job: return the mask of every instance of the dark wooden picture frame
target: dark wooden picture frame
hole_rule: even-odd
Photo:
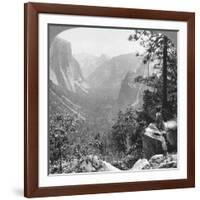
[[[47,196],[72,195],[118,192],[139,191],[144,190],[167,189],[189,187],[194,187],[195,183],[195,17],[194,13],[168,11],[148,10],[138,9],[116,8],[85,6],[36,3],[25,3],[24,30],[24,47],[25,51],[24,60],[24,195],[27,197],[40,197]],[[187,22],[187,77],[188,81],[187,90],[187,178],[185,179],[154,181],[128,182],[118,183],[98,184],[67,186],[39,187],[38,180],[39,169],[38,166],[38,156],[39,150],[38,133],[39,135],[38,126],[39,123],[38,118],[39,111],[38,94],[38,89],[39,85],[38,80],[38,66],[38,15],[41,13],[60,14],[64,14],[84,16],[97,16],[121,18],[146,19],[180,21]]]

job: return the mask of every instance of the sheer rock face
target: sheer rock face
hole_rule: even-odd
[[[137,108],[142,107],[143,101],[143,94],[144,90],[152,90],[152,88],[140,82],[135,81],[135,80],[138,76],[147,77],[149,74],[148,70],[148,66],[143,64],[144,63],[139,62],[139,67],[137,66],[133,67],[134,71],[133,70],[129,70],[126,74],[124,78],[121,82],[121,86],[119,91],[118,100],[118,104],[121,110],[127,109],[125,108],[128,106],[132,106],[133,108]]]
[[[76,60],[72,55],[71,44],[67,41],[61,38],[56,37],[51,44],[49,54],[50,58],[49,67],[49,109],[50,113],[64,113],[68,112],[80,116],[81,119],[85,119],[83,111],[79,103],[80,96],[86,98],[89,89],[83,77],[79,64]]]
[[[50,80],[55,84],[61,87],[65,90],[76,92],[80,91],[84,93],[88,93],[88,87],[82,75],[82,73],[79,64],[76,60],[72,55],[72,53],[71,44],[67,41],[61,38],[57,37],[56,37],[52,43],[50,49]]]
[[[98,67],[97,67],[95,71],[88,76],[87,80],[92,90],[100,92],[105,95],[112,98],[113,99],[117,100],[121,86],[122,81],[125,77],[128,71],[134,72],[140,67],[141,63],[141,59],[136,57],[134,54],[126,54],[122,55],[116,56],[104,62]]]
[[[134,72],[129,71],[126,75],[124,79],[123,81],[122,79],[121,87],[119,93],[118,100],[118,104],[121,110],[128,108],[126,107],[129,106],[133,104],[133,102],[134,102],[139,98],[141,99],[139,95],[140,91],[140,84],[136,83],[135,83],[134,79],[136,78],[137,74]]]

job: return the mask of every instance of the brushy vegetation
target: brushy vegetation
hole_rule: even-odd
[[[101,159],[111,163],[118,168],[123,170],[130,169],[137,160],[143,157],[142,146],[142,135],[146,127],[151,123],[155,121],[156,107],[160,105],[163,109],[162,110],[165,121],[176,118],[177,110],[177,60],[176,49],[170,39],[163,34],[150,31],[143,31],[137,30],[130,36],[129,40],[139,41],[145,50],[145,54],[136,56],[143,56],[143,63],[154,62],[154,66],[157,72],[145,77],[140,76],[135,78],[135,82],[146,85],[149,89],[143,90],[143,104],[141,108],[128,107],[125,111],[119,111],[116,120],[107,132],[98,133],[93,134],[93,130],[87,121],[81,120],[78,116],[68,113],[64,114],[56,113],[50,113],[49,118],[49,173],[62,173],[81,172],[79,167],[80,165],[81,159],[88,155],[96,155]],[[164,85],[163,78],[163,57],[164,39],[167,45],[166,58],[167,95],[165,106],[163,107],[163,83]]]

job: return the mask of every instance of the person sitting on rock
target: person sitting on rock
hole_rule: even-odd
[[[156,109],[156,118],[155,122],[156,126],[160,132],[161,133],[161,137],[162,147],[164,154],[164,156],[167,156],[168,154],[167,144],[166,137],[165,125],[164,122],[161,110],[161,108],[159,105]]]
[[[157,128],[161,131],[163,131],[165,129],[164,122],[161,110],[161,107],[159,106],[157,107],[156,108],[156,120],[155,120]]]

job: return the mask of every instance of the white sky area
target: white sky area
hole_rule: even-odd
[[[74,28],[66,30],[59,34],[59,38],[60,37],[70,42],[72,47],[72,54],[76,54],[83,53],[91,54],[97,56],[102,56],[100,55],[105,54],[110,57],[117,56],[122,54],[138,52],[142,52],[143,48],[138,44],[137,43],[132,41],[128,41],[128,39],[129,35],[133,33],[133,30],[123,29],[101,28],[95,28],[81,27],[79,28]]]

